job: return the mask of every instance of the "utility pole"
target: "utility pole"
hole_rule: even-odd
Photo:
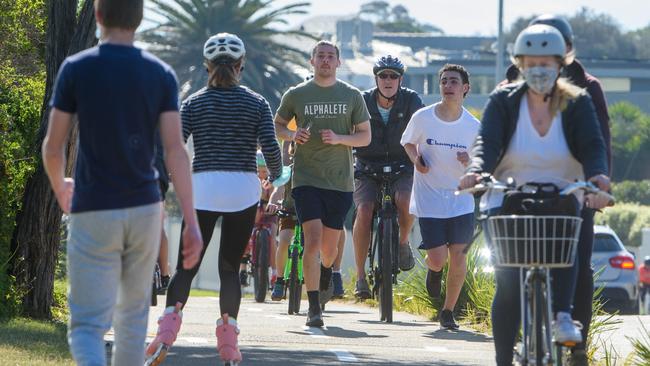
[[[504,51],[503,28],[503,0],[499,0],[498,15],[498,29],[497,48],[497,52],[495,74],[495,86],[504,78],[503,63]]]

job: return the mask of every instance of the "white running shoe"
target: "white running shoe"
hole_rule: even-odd
[[[553,333],[555,342],[568,346],[572,346],[583,341],[580,331],[581,327],[580,323],[573,321],[570,313],[564,312],[557,312],[556,319],[553,323]]]

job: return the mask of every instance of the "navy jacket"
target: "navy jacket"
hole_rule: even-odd
[[[356,148],[356,158],[363,163],[381,163],[398,162],[413,166],[409,158],[400,142],[403,133],[412,115],[418,110],[424,106],[422,100],[416,92],[407,88],[401,87],[390,111],[388,124],[384,124],[377,105],[377,88],[373,88],[362,93],[370,115],[371,130],[372,134],[371,141],[368,146]]]
[[[586,90],[589,94],[593,102],[600,125],[600,129],[606,145],[608,166],[608,171],[611,176],[612,170],[611,135],[609,123],[610,119],[608,113],[607,103],[605,97],[600,81],[595,77],[587,72],[581,63],[577,59],[573,63],[563,68],[563,76],[569,79],[575,85]],[[519,69],[512,64],[506,72],[507,82],[511,83],[519,79]]]
[[[516,127],[521,100],[528,87],[524,81],[497,88],[490,96],[484,111],[479,134],[472,149],[472,162],[467,171],[480,173],[484,172],[493,173],[503,157],[508,147]],[[608,171],[606,149],[594,107],[589,95],[583,91],[578,97],[570,101],[562,113],[562,124],[565,137],[571,153],[582,165],[586,179],[599,174],[607,175]]]

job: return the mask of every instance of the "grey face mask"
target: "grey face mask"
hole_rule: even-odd
[[[522,72],[523,77],[530,88],[537,93],[546,95],[550,93],[554,85],[559,74],[557,68],[553,67],[547,67],[538,66],[525,69]]]

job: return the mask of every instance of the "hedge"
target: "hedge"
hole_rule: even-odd
[[[596,223],[607,225],[614,230],[626,246],[639,247],[642,243],[642,229],[645,227],[650,227],[650,206],[641,205],[634,203],[618,203],[613,207],[605,209],[602,213],[598,213],[596,217]]]

